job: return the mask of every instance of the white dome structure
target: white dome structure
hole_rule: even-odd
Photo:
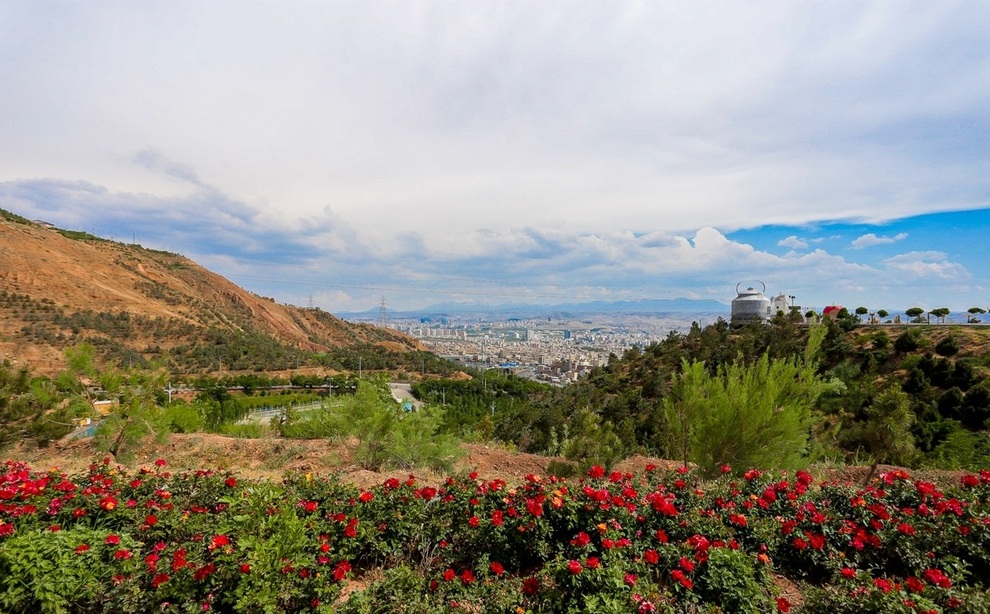
[[[743,291],[738,290],[742,282],[736,285],[737,297],[731,302],[731,321],[732,325],[740,326],[750,322],[765,322],[772,317],[771,308],[771,300],[765,295],[766,285],[760,281],[758,283],[762,286],[762,290],[757,290],[752,286]]]

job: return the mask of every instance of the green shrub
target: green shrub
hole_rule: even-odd
[[[724,548],[717,548],[710,551],[709,558],[703,568],[703,574],[699,580],[699,592],[707,602],[719,604],[724,612],[761,614],[772,610],[772,600],[767,588],[770,583],[770,576],[767,565],[757,562],[754,557],[743,551]]]
[[[806,465],[809,457],[809,431],[812,420],[811,410],[827,385],[816,373],[817,363],[814,359],[825,331],[821,327],[813,329],[804,358],[770,360],[768,353],[752,365],[738,361],[721,369],[713,376],[702,362],[684,362],[681,374],[676,377],[672,394],[664,399],[664,415],[668,425],[668,450],[680,460],[695,462],[707,475],[714,475],[724,463],[734,467],[783,468],[796,469]]]
[[[170,431],[178,433],[191,433],[203,431],[205,427],[205,418],[196,406],[181,402],[176,402],[169,406],[164,410],[163,421],[168,424]]]
[[[919,342],[918,335],[912,331],[905,331],[897,337],[894,343],[894,349],[900,353],[907,353],[919,349]]]

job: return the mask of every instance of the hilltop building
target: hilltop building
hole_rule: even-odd
[[[743,291],[739,291],[741,283],[736,285],[737,297],[731,302],[731,325],[740,326],[753,321],[768,322],[779,313],[789,314],[793,312],[804,322],[804,317],[801,313],[801,307],[790,303],[796,298],[792,295],[786,295],[782,293],[769,299],[765,294],[766,286],[763,282],[757,282],[762,286],[762,290],[758,290],[751,286]]]

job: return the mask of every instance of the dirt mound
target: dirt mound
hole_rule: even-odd
[[[207,469],[235,472],[247,478],[279,481],[288,474],[309,473],[325,476],[333,475],[362,488],[380,484],[390,477],[404,480],[412,473],[423,483],[438,484],[447,476],[422,468],[407,470],[369,471],[353,460],[357,442],[332,442],[328,440],[297,440],[273,438],[248,439],[198,433],[194,434],[172,434],[163,442],[149,441],[128,459],[120,464],[132,470],[151,466],[157,458],[166,459],[172,471]],[[547,476],[549,464],[562,458],[515,452],[489,445],[464,444],[465,455],[457,462],[452,473],[476,472],[483,480],[502,479],[512,484],[522,483],[528,475]],[[95,448],[92,438],[51,444],[43,449],[19,447],[2,456],[25,461],[38,468],[56,467],[68,473],[84,472],[91,463],[101,461],[106,455]],[[913,470],[881,464],[872,479],[893,471],[906,471],[913,479],[929,481],[941,486],[958,485],[965,471]],[[679,461],[637,455],[621,461],[613,469],[622,473],[641,473],[649,467],[673,472],[683,464]],[[861,484],[869,472],[869,466],[848,466],[811,470],[816,480]]]
[[[249,478],[279,480],[287,473],[308,473],[333,475],[359,486],[379,484],[390,477],[406,479],[411,472],[426,482],[439,482],[444,476],[422,469],[377,472],[364,469],[354,461],[355,441],[338,443],[325,440],[292,440],[273,438],[247,439],[211,434],[172,434],[163,442],[148,441],[130,458],[120,464],[133,470],[151,466],[157,458],[166,459],[172,471],[207,469],[230,470]],[[499,478],[514,483],[522,482],[528,474],[545,475],[547,466],[554,458],[530,454],[515,453],[487,445],[465,444],[466,455],[457,463],[454,473],[476,471],[481,478],[487,480]],[[17,448],[4,456],[26,461],[37,467],[57,467],[69,473],[84,472],[91,463],[102,460],[105,454],[96,449],[91,438],[57,443],[42,449]]]

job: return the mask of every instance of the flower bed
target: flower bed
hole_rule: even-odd
[[[980,612],[990,610],[990,516],[987,509],[990,472],[964,476],[960,484],[943,490],[900,472],[887,473],[870,488],[815,482],[808,473],[783,474],[754,471],[703,482],[692,473],[649,470],[637,475],[604,472],[596,467],[581,481],[529,477],[518,487],[465,474],[435,487],[411,477],[364,490],[332,479],[298,475],[281,484],[245,481],[232,474],[207,471],[171,474],[162,460],[132,475],[104,461],[82,476],[36,471],[21,463],[6,462],[0,475],[0,610],[14,612],[281,611],[396,612],[695,612],[717,607],[726,612]],[[774,575],[799,583],[803,598],[780,596]]]

